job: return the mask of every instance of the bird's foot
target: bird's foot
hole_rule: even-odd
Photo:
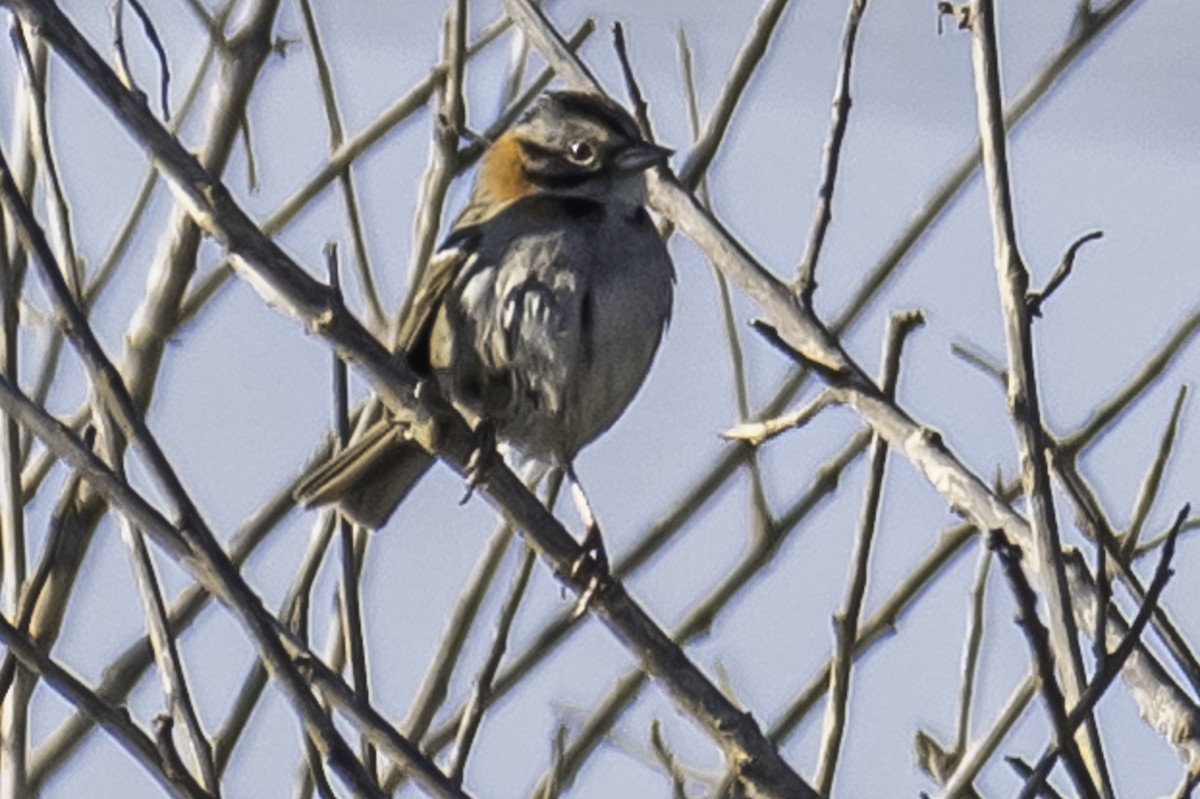
[[[460,501],[460,505],[466,504],[473,495],[476,488],[485,484],[487,475],[497,458],[495,426],[490,420],[483,419],[474,428],[475,443],[466,467],[466,491]]]

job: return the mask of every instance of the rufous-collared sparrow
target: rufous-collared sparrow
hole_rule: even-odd
[[[573,462],[579,450],[614,423],[642,385],[671,313],[674,273],[669,254],[646,209],[645,169],[664,162],[671,152],[645,140],[628,112],[607,98],[591,93],[561,90],[543,95],[535,107],[485,150],[471,198],[423,275],[397,340],[417,374],[435,377],[441,390],[478,430],[484,427],[525,454],[565,469],[587,528],[584,551],[607,567],[597,524],[574,473]],[[431,462],[431,456],[386,418],[376,423],[354,444],[311,473],[296,491],[307,505],[335,502],[352,519],[374,529],[383,525]]]

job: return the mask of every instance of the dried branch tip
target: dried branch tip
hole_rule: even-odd
[[[1046,286],[1041,292],[1028,292],[1025,299],[1027,307],[1031,315],[1041,317],[1041,306],[1044,302],[1054,291],[1058,289],[1070,274],[1078,251],[1084,244],[1103,237],[1103,230],[1094,230],[1080,237],[1071,244]]]
[[[972,24],[972,16],[969,5],[950,2],[943,0],[937,3],[938,19],[938,34],[941,35],[943,31],[942,26],[943,18],[949,16],[954,19],[959,29],[969,29]]]

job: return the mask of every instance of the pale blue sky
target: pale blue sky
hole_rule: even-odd
[[[1044,282],[1067,245],[1086,230],[1104,228],[1036,327],[1046,420],[1058,433],[1074,429],[1200,301],[1199,53],[1200,5],[1177,0],[1144,0],[1071,72],[1011,142],[1020,242],[1036,285]],[[328,350],[235,283],[169,350],[150,422],[215,529],[227,534],[298,469],[328,419]],[[830,233],[820,264],[818,310],[832,318],[944,172],[973,141],[976,122],[968,37],[949,26],[939,38],[933,2],[875,2],[868,7],[855,64],[854,101]],[[929,324],[909,341],[900,400],[983,476],[1017,462],[1001,393],[988,378],[949,355],[950,344],[965,341],[1004,357],[984,193],[976,182],[911,256],[905,269],[847,338],[849,352],[874,371],[888,314],[921,307]],[[674,319],[648,384],[620,423],[578,463],[614,553],[620,554],[726,446],[716,436],[736,419],[712,272],[689,241],[672,242],[680,282]],[[789,9],[711,173],[715,211],[764,263],[785,277],[796,267],[810,224],[846,3],[796,1]],[[785,547],[770,569],[688,653],[767,724],[826,659],[863,487],[861,463]],[[934,786],[913,767],[912,740],[918,727],[952,739],[962,631],[977,556],[972,548],[856,672],[851,721],[836,790],[838,797],[913,796]],[[391,719],[403,719],[449,611],[495,522],[484,502],[458,508],[459,480],[438,468],[370,548],[364,587],[375,702]],[[550,16],[566,31],[593,13],[599,26],[583,54],[608,87],[623,97],[608,27],[623,20],[659,138],[685,156],[689,146],[674,36],[682,24],[696,52],[702,111],[706,115],[758,10],[757,2],[610,2],[602,12],[576,0],[555,0]],[[486,720],[466,784],[479,797],[527,796],[548,761],[553,730],[563,717],[576,727],[633,662],[604,629],[593,621]],[[434,65],[442,4],[343,1],[317,5],[349,134],[359,131]],[[135,148],[71,75],[54,65],[54,133],[82,251],[91,266],[102,257],[145,168]],[[309,52],[297,45],[269,63],[255,94],[252,128],[262,189],[248,193],[244,153],[237,147],[226,180],[258,218],[267,214],[320,166],[329,147]],[[668,628],[731,569],[747,545],[746,482],[737,481],[656,562],[630,581],[634,594]],[[404,285],[412,214],[428,152],[429,117],[423,113],[371,151],[356,170],[375,265],[393,308]],[[137,598],[114,525],[103,526],[54,653],[90,681],[141,629]],[[721,767],[717,750],[652,687],[617,727],[617,743],[594,758],[570,794],[575,797],[666,796],[665,778],[621,747],[646,748],[655,717],[684,764],[711,772]],[[1200,356],[1193,347],[1130,418],[1083,462],[1118,524],[1124,524],[1179,385],[1200,375]],[[868,613],[954,521],[940,500],[905,461],[892,459],[867,607]],[[1170,748],[1142,723],[1119,685],[1100,709],[1119,795],[1156,796],[1174,791],[1181,769]],[[228,615],[210,611],[182,643],[206,725],[215,729],[250,662],[251,648]],[[297,729],[287,708],[271,693],[229,775],[227,798],[281,796],[290,791]],[[764,449],[768,498],[780,513],[856,427],[848,411],[838,411]],[[999,4],[1006,91],[1019,89],[1065,33],[1074,3],[1015,0]],[[976,731],[984,730],[1027,666],[1006,587],[994,580]],[[45,796],[157,797],[157,789],[103,737],[95,737]],[[313,514],[294,514],[247,571],[270,605],[279,604],[307,541]],[[141,292],[157,235],[136,244],[95,316],[114,356]],[[280,236],[290,253],[316,271],[325,239],[344,236],[339,196],[330,190]],[[1196,499],[1200,460],[1190,409],[1150,530],[1159,530],[1183,502]],[[181,2],[148,3],[168,45],[177,101],[203,44]],[[469,68],[471,125],[485,128],[494,114],[507,48],[501,44]],[[568,603],[540,563],[515,629],[514,651]],[[1200,553],[1187,541],[1166,599],[1191,641],[1200,635],[1195,579]],[[787,364],[743,325],[753,397],[769,397]],[[516,558],[511,553],[479,622],[484,633],[451,689],[456,707],[481,660]],[[801,774],[812,775],[820,736],[820,711],[782,750]],[[1034,759],[1048,738],[1043,711],[1035,707],[1005,750]],[[70,2],[64,7],[101,47],[106,43],[107,4]],[[34,740],[56,727],[66,711],[57,697],[42,693],[35,705]],[[147,680],[132,704],[138,718],[149,719],[163,707],[157,682]],[[73,411],[84,391],[77,370],[52,397],[54,411]],[[985,796],[1012,795],[1017,783],[1001,765],[979,781]],[[7,132],[16,72],[6,51],[0,121]],[[277,33],[304,38],[295,3],[283,3]],[[332,575],[324,573],[313,605],[320,623],[328,616]],[[139,41],[131,53],[137,74],[151,85],[155,67]],[[472,28],[499,16],[498,2],[471,2]],[[51,505],[45,499],[32,508],[35,542]],[[187,582],[181,571],[164,565],[164,579],[175,591]],[[153,220],[164,216],[168,195],[158,192]],[[741,322],[755,312],[739,297]],[[206,269],[219,254],[206,244]]]

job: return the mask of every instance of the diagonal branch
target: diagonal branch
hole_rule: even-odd
[[[1055,733],[1055,742],[1064,752],[1069,774],[1080,794],[1089,799],[1099,799],[1098,790],[1092,780],[1073,732],[1068,723],[1067,699],[1056,676],[1055,658],[1050,643],[1050,635],[1038,617],[1036,596],[1021,567],[1022,550],[1007,540],[1001,531],[992,531],[989,535],[988,546],[995,551],[1003,566],[1018,607],[1017,621],[1029,643],[1043,696]]]
[[[166,524],[160,515],[148,507],[150,523],[130,517],[158,539],[176,557],[184,561],[202,581],[236,613],[256,641],[269,668],[291,698],[304,724],[324,755],[349,783],[366,796],[376,796],[379,792],[315,700],[278,633],[276,622],[232,565],[187,494],[149,430],[125,384],[101,348],[69,290],[42,233],[19,194],[0,155],[0,188],[6,208],[17,222],[23,242],[35,253],[44,281],[60,313],[68,336],[83,360],[95,388],[122,433],[140,449],[158,486],[168,499],[182,529]],[[15,387],[5,381],[7,400],[23,409],[23,420],[31,411]],[[441,775],[430,764],[426,776],[436,786]],[[125,482],[114,476],[111,483],[120,488]],[[95,458],[91,455],[86,462],[95,469]],[[66,431],[58,424],[56,431],[61,437]],[[445,795],[457,795],[450,785]]]
[[[850,89],[851,69],[859,26],[867,5],[867,0],[850,0],[842,46],[842,58],[835,89],[829,135],[823,149],[820,183],[818,189],[818,205],[804,253],[799,265],[795,285],[797,295],[804,306],[811,307],[813,293],[817,286],[815,271],[828,227],[832,219],[832,201],[842,148],[852,104]]]
[[[847,583],[845,603],[842,610],[834,616],[835,648],[829,683],[829,694],[815,787],[822,796],[830,796],[847,720],[854,646],[857,639],[867,587],[867,578],[882,496],[888,452],[888,444],[876,435],[872,439],[870,469],[858,530],[854,545],[851,572]],[[890,320],[884,346],[881,388],[886,396],[894,399],[899,376],[902,349],[908,334],[925,322],[919,311],[894,314]]]
[[[154,741],[134,723],[126,710],[113,707],[72,674],[49,658],[40,648],[19,631],[4,617],[0,615],[0,640],[23,664],[45,680],[49,686],[90,717],[141,764],[146,770],[170,795],[184,799],[214,799],[213,795],[204,790],[185,770],[169,769]]]

